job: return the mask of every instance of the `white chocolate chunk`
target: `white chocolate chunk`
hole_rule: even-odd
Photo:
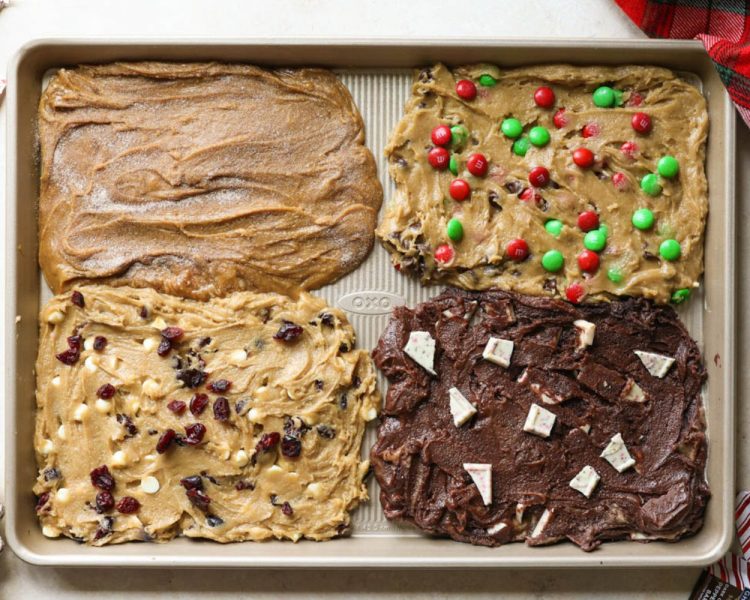
[[[231,365],[237,366],[241,366],[247,359],[247,352],[243,349],[238,349],[231,352],[229,357],[229,361]]]
[[[634,380],[628,379],[627,383],[623,390],[623,394],[622,396],[624,400],[628,401],[641,403],[646,401],[647,399],[643,390]]]
[[[594,340],[596,327],[595,324],[582,319],[574,321],[574,326],[578,329],[579,335],[579,341],[577,347],[581,349],[592,345]]]
[[[414,331],[410,333],[409,339],[404,348],[404,352],[418,364],[431,374],[436,375],[434,368],[435,341],[428,332],[420,331]]]
[[[151,322],[151,326],[161,331],[167,327],[167,325],[163,318],[159,317],[157,317]]]
[[[83,343],[84,350],[88,351],[92,351],[94,348],[94,339],[93,337],[89,337],[84,340],[84,345]]]
[[[637,463],[629,453],[621,434],[619,433],[612,437],[609,443],[600,456],[609,462],[620,474]]]
[[[60,387],[61,383],[61,379],[60,376],[54,376],[51,381],[51,385],[55,387]]]
[[[60,425],[57,431],[57,435],[61,440],[65,440],[66,438],[66,432],[65,427],[64,425]]]
[[[118,449],[112,456],[111,463],[113,467],[121,467],[127,465],[127,456],[124,451]]]
[[[585,424],[581,426],[580,427],[580,428],[583,432],[587,434],[589,433],[591,429],[591,425],[589,424]]]
[[[484,359],[498,365],[506,368],[510,366],[511,359],[514,348],[514,344],[512,341],[494,337],[490,337],[486,345],[482,355]]]
[[[492,502],[492,477],[491,464],[481,463],[464,463],[463,467],[471,477],[474,483],[478,489],[485,505],[490,505]]]
[[[318,499],[322,499],[323,488],[320,483],[314,482],[307,485],[307,492],[314,498]]]
[[[531,537],[534,538],[540,536],[552,517],[552,511],[548,509],[544,511],[532,532]]]
[[[588,498],[590,497],[600,480],[600,476],[592,466],[586,464],[580,471],[569,483],[570,487],[578,491]]]
[[[62,323],[65,318],[65,314],[59,310],[55,310],[48,315],[47,319],[48,323],[53,324],[58,324]]]
[[[41,446],[40,450],[43,455],[48,455],[54,451],[55,447],[54,443],[50,440],[46,439]]]
[[[262,417],[261,413],[257,408],[253,407],[248,411],[247,416],[248,420],[255,422],[259,421]]]
[[[234,464],[238,467],[244,467],[249,461],[249,457],[245,450],[241,449],[234,454],[233,460]]]
[[[635,350],[634,352],[651,375],[659,378],[663,378],[669,370],[672,365],[675,361],[675,359],[670,357],[645,351]]]
[[[494,535],[501,532],[508,527],[506,523],[501,521],[502,522],[499,522],[487,529],[487,534],[492,535]]]
[[[524,369],[517,379],[517,382],[522,384],[527,382],[529,377],[528,376],[528,369]]]
[[[525,511],[526,506],[522,503],[517,503],[515,510],[515,516],[518,523],[522,523]]]
[[[556,415],[544,408],[536,404],[532,403],[522,430],[545,438],[549,436],[556,420]]]
[[[154,350],[158,347],[158,343],[156,339],[148,337],[144,339],[142,343],[143,347],[146,352],[150,352]]]
[[[450,410],[453,417],[454,424],[456,427],[460,427],[470,419],[477,411],[475,406],[465,398],[461,392],[456,387],[449,388],[449,398]]]
[[[155,398],[161,396],[161,387],[158,382],[148,377],[142,384],[142,390],[144,394],[150,397]]]
[[[160,484],[159,480],[155,477],[151,476],[145,476],[141,481],[140,487],[143,492],[149,494],[154,494],[158,492],[160,488]]]
[[[78,405],[74,411],[73,417],[74,421],[82,422],[88,413],[89,409],[87,405],[82,403]]]
[[[97,399],[95,403],[95,409],[100,413],[105,414],[111,411],[112,407],[112,403],[106,400],[102,399]]]
[[[61,534],[60,530],[52,526],[46,525],[42,527],[42,532],[45,537],[52,538],[58,538]]]
[[[98,365],[98,360],[92,356],[88,356],[84,362],[84,366],[88,371],[92,373],[96,372]]]
[[[67,504],[71,499],[71,495],[68,489],[63,487],[58,489],[55,495],[55,499],[57,503],[63,504]]]
[[[370,407],[364,416],[365,421],[369,422],[373,420],[377,417],[377,411],[374,407]]]

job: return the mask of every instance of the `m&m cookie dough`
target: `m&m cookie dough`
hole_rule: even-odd
[[[373,365],[366,351],[355,349],[354,332],[342,312],[305,293],[297,301],[280,295],[243,292],[205,302],[185,300],[151,291],[126,287],[83,286],[68,294],[56,296],[43,308],[36,373],[37,418],[34,442],[38,468],[36,509],[45,537],[66,536],[96,546],[134,540],[163,542],[180,535],[223,542],[276,538],[325,540],[345,533],[350,525],[350,511],[368,496],[363,482],[369,462],[361,460],[360,449],[366,423],[376,417],[380,402]]]
[[[46,280],[56,294],[83,282],[146,287],[187,298],[205,299],[238,291],[269,291],[293,295],[329,284],[357,268],[371,250],[382,193],[373,156],[364,144],[364,124],[348,90],[332,72],[319,69],[264,69],[242,64],[145,62],[109,64],[58,70],[42,96],[39,111],[41,170],[39,213],[39,260]]]
[[[649,297],[661,303],[684,301],[697,284],[703,269],[703,237],[708,205],[704,162],[708,120],[705,101],[697,89],[670,71],[654,67],[583,67],[552,65],[506,70],[483,64],[450,69],[440,64],[418,72],[403,118],[392,133],[386,152],[397,192],[376,232],[397,268],[428,282],[446,283],[470,290],[500,288],[529,294],[562,297],[574,302],[620,295]]]
[[[485,546],[525,541],[529,545],[544,545],[567,539],[588,551],[609,540],[676,540],[700,530],[710,492],[704,476],[707,447],[701,389],[706,377],[699,350],[672,309],[641,298],[575,305],[561,300],[499,291],[469,292],[453,288],[413,309],[397,307],[372,356],[390,383],[371,460],[381,489],[380,498],[387,518],[413,523],[425,532]]]

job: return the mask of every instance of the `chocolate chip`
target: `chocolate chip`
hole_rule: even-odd
[[[117,413],[116,418],[117,422],[123,426],[127,432],[127,437],[134,437],[138,432],[137,428],[129,416],[121,413]]]
[[[84,308],[85,304],[83,294],[79,291],[73,291],[71,298],[71,302],[76,306],[80,308]]]
[[[315,387],[318,391],[322,390],[324,386],[324,382],[322,380],[316,379],[314,383]]]
[[[326,425],[317,425],[316,429],[319,435],[325,439],[329,439],[329,440],[334,438],[336,434],[334,429]]]
[[[330,327],[334,327],[335,323],[335,319],[333,315],[330,313],[321,313],[320,316],[320,320],[322,324],[327,326]]]
[[[194,489],[203,490],[203,484],[201,476],[197,475],[192,476],[188,476],[180,480],[180,484],[187,490]]]
[[[147,307],[146,306],[142,306],[139,311],[139,314],[142,319],[147,319],[149,316],[149,311]]]
[[[215,515],[208,515],[206,518],[207,524],[212,527],[215,527],[220,525],[224,523],[224,521],[219,517]]]
[[[58,479],[61,477],[61,473],[58,469],[53,467],[54,468],[49,468],[44,470],[44,477],[45,481],[49,481]]]
[[[345,343],[341,343],[339,347],[339,352],[344,353],[348,352],[350,350],[349,346]]]
[[[339,405],[341,409],[346,409],[348,405],[348,402],[346,393],[342,393],[339,399]]]
[[[185,386],[189,388],[194,388],[198,387],[204,383],[208,375],[204,371],[193,368],[183,369],[177,373],[176,378],[184,383]]]
[[[199,340],[198,344],[200,348],[202,348],[210,344],[213,338],[209,337],[204,337]]]

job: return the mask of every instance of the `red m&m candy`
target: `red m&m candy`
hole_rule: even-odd
[[[475,84],[471,80],[462,79],[457,82],[455,88],[457,95],[464,100],[472,100],[476,97],[477,93],[477,89]]]
[[[582,300],[585,295],[585,289],[581,284],[577,283],[572,283],[566,290],[566,296],[568,300],[572,303],[577,304]]]
[[[542,197],[541,197],[540,193],[532,188],[527,187],[522,190],[519,195],[519,199],[526,202],[533,200],[537,203],[541,202]]]
[[[617,172],[612,175],[612,182],[615,188],[619,190],[624,190],[628,188],[629,184],[627,179],[624,173],[620,172]]]
[[[428,154],[428,163],[434,168],[438,170],[443,170],[447,168],[449,164],[450,156],[449,152],[445,148],[437,146],[431,149]]]
[[[483,154],[479,153],[474,153],[468,159],[466,165],[468,171],[473,175],[479,177],[483,177],[487,172],[488,166],[488,162]]]
[[[556,111],[553,117],[553,123],[557,129],[563,128],[568,124],[568,120],[564,113],[565,113],[565,108],[561,108],[557,111]]]
[[[471,193],[471,189],[469,183],[462,179],[456,179],[451,182],[449,189],[450,194],[453,199],[457,201],[463,201],[467,199]]]
[[[431,134],[431,138],[434,144],[438,146],[443,146],[447,144],[451,141],[452,134],[450,128],[446,125],[440,125],[433,128]]]
[[[652,121],[649,115],[645,113],[639,112],[633,115],[631,120],[631,124],[634,130],[640,133],[645,134],[650,132],[652,128]]]
[[[454,256],[454,251],[452,247],[448,244],[441,244],[435,249],[434,256],[435,260],[443,264],[449,263],[453,260]]]
[[[509,257],[516,262],[520,262],[526,259],[529,254],[529,247],[525,240],[519,238],[510,241],[506,247],[506,251]]]
[[[641,94],[637,92],[632,92],[629,98],[628,103],[629,106],[639,106],[643,103],[643,98]]]
[[[599,218],[596,212],[592,211],[585,211],[580,213],[577,219],[577,225],[582,231],[587,232],[599,228]]]
[[[587,249],[584,250],[578,255],[577,260],[579,267],[583,272],[589,273],[593,273],[599,268],[600,260],[598,254],[595,252]]]
[[[582,135],[584,138],[588,138],[597,136],[601,132],[599,125],[596,123],[587,123],[582,129]]]
[[[534,100],[537,105],[542,108],[551,108],[554,104],[555,100],[555,96],[554,92],[551,88],[544,86],[537,88],[534,94]]]
[[[620,148],[621,152],[630,159],[634,158],[634,156],[638,149],[636,144],[631,141],[627,141],[622,144]]]
[[[528,179],[532,186],[537,187],[544,187],[549,183],[550,179],[550,175],[548,169],[542,166],[537,166],[532,169],[529,174]]]
[[[595,158],[593,152],[586,148],[578,148],[573,151],[573,160],[575,164],[581,168],[587,168],[591,167],[594,163]]]

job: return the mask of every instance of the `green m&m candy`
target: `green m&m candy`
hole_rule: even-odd
[[[584,237],[584,246],[588,249],[599,253],[606,246],[607,236],[601,229],[588,231]]]
[[[594,91],[592,97],[593,102],[597,107],[606,108],[613,107],[616,101],[615,91],[610,86],[601,86]]]
[[[675,261],[679,259],[681,255],[681,247],[679,243],[674,239],[667,239],[662,242],[659,248],[659,252],[662,257],[666,260],[671,261]]]
[[[522,137],[514,142],[512,148],[515,155],[521,156],[525,156],[530,146],[529,139],[526,137]]]
[[[523,125],[518,119],[510,117],[503,120],[501,126],[501,130],[504,135],[509,138],[514,139],[518,138],[522,134],[523,130]]]
[[[469,134],[468,130],[465,126],[461,125],[456,125],[451,128],[451,143],[454,145],[462,145],[467,141]]]
[[[541,262],[544,269],[551,272],[558,272],[563,266],[564,262],[564,258],[561,252],[557,250],[549,250],[542,257]]]
[[[623,281],[623,276],[620,270],[615,267],[611,267],[613,268],[608,269],[607,274],[608,279],[614,283],[619,283]]]
[[[642,208],[635,211],[632,216],[632,222],[633,226],[640,230],[646,230],[651,228],[654,223],[654,216],[652,211],[646,208]]]
[[[622,106],[623,104],[623,95],[624,95],[622,91],[617,89],[614,89],[613,91],[615,99],[614,105],[618,106]]]
[[[446,230],[448,236],[452,241],[457,242],[461,241],[463,237],[464,233],[463,228],[461,221],[456,218],[451,218],[448,222]]]
[[[691,294],[691,290],[687,288],[677,289],[671,296],[671,301],[676,304],[679,304],[689,299]]]
[[[662,187],[660,183],[656,174],[651,173],[644,176],[641,180],[640,184],[641,188],[647,195],[652,196],[657,196],[662,192]]]
[[[488,87],[492,87],[496,85],[497,81],[492,75],[488,74],[482,74],[479,78],[479,82],[481,86]]]
[[[657,171],[662,177],[669,178],[674,178],[679,172],[679,162],[672,156],[667,155],[662,157],[657,164]]]
[[[559,220],[555,219],[551,219],[545,222],[545,227],[546,231],[551,235],[557,238],[562,233],[563,223]]]
[[[539,126],[535,126],[528,132],[529,140],[533,145],[538,147],[542,147],[548,144],[550,140],[550,136],[549,132],[545,127]]]
[[[605,237],[605,240],[608,236],[608,227],[605,223],[601,223],[598,229]]]
[[[458,175],[458,169],[459,171],[458,162],[458,158],[456,154],[452,154],[449,160],[449,168],[450,172],[454,175]]]

